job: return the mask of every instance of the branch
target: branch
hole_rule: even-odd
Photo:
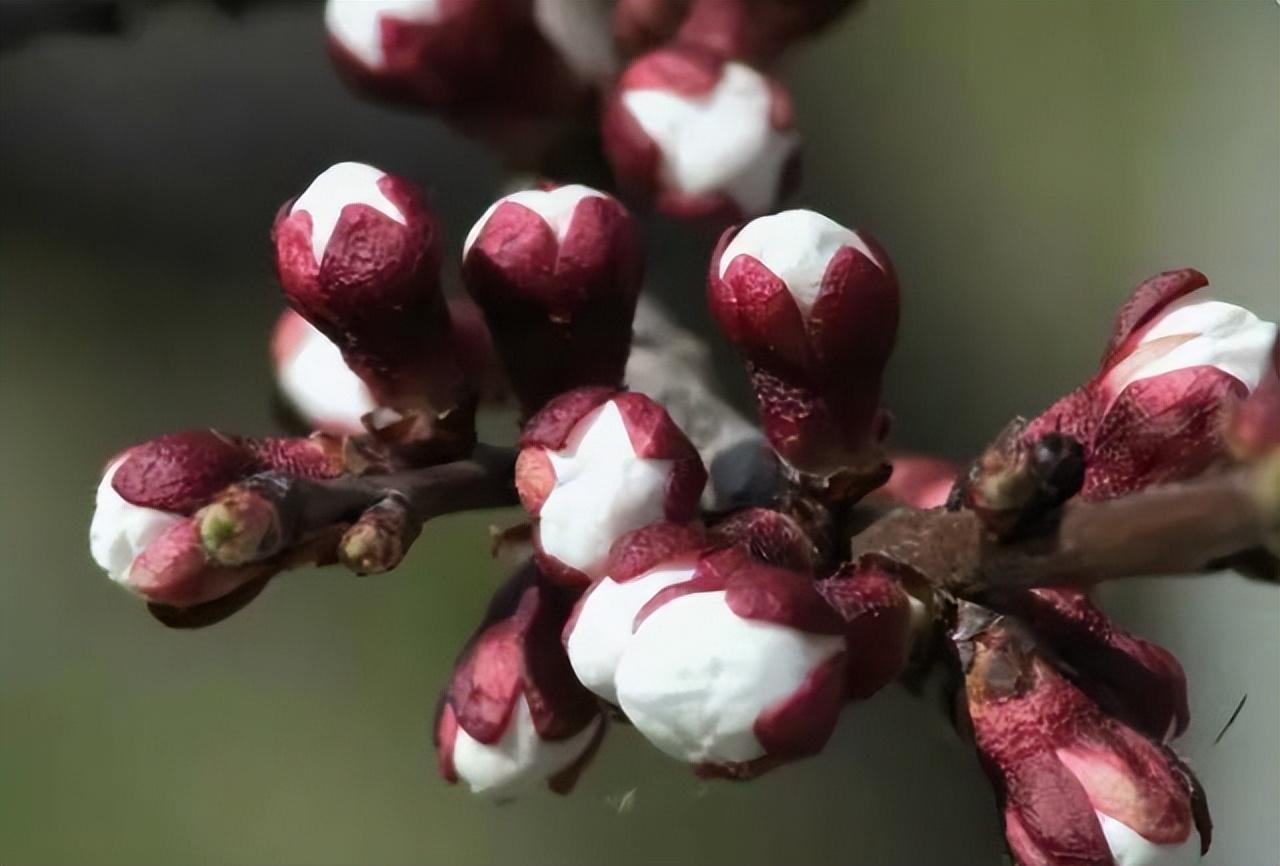
[[[469,459],[380,475],[345,475],[329,480],[308,479],[277,472],[264,473],[228,488],[199,513],[201,536],[209,557],[220,564],[231,566],[266,560],[338,525],[353,524],[337,546],[340,560],[360,574],[387,570],[397,565],[425,521],[446,513],[518,504],[513,481],[515,454],[512,450],[479,445]]]
[[[892,559],[915,570],[937,588],[970,599],[994,591],[1049,586],[1087,587],[1102,581],[1128,577],[1178,574],[1202,571],[1226,559],[1275,545],[1280,533],[1280,455],[1265,460],[1180,483],[1150,488],[1126,497],[1103,502],[1071,502],[1065,506],[1055,528],[1045,535],[1003,544],[988,534],[974,511],[899,509],[878,521],[852,540],[853,559],[873,554]]]

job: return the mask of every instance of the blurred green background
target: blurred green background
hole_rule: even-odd
[[[706,784],[620,730],[569,800],[540,795],[497,808],[435,778],[428,726],[437,691],[500,573],[486,555],[486,527],[513,515],[481,514],[433,523],[399,573],[359,581],[337,570],[300,572],[278,582],[239,617],[201,634],[168,633],[96,571],[86,551],[91,494],[104,458],[125,445],[170,429],[207,425],[248,433],[272,430],[264,338],[281,302],[270,275],[266,233],[275,208],[333,160],[360,159],[417,179],[432,188],[454,246],[502,183],[497,161],[433,121],[360,103],[339,86],[323,53],[319,5],[268,6],[231,19],[201,5],[177,3],[150,12],[120,37],[57,36],[28,42],[0,55],[0,400],[4,413],[0,480],[0,861],[7,863],[698,863],[993,864],[1002,856],[989,787],[934,705],[893,689],[848,714],[826,754],[748,785]],[[795,201],[872,230],[896,259],[905,292],[905,326],[888,385],[898,444],[967,457],[1014,413],[1034,411],[1091,372],[1115,307],[1140,278],[1190,264],[1209,274],[1223,296],[1274,318],[1280,310],[1280,6],[1273,2],[942,3],[871,0],[787,63],[806,144],[806,179]],[[1247,866],[1280,860],[1280,593],[1227,577],[1132,582],[1104,593],[1120,620],[1175,650],[1191,674],[1194,725],[1182,745],[1209,790],[1217,831],[1208,863]],[[694,326],[704,326],[701,274],[711,239],[667,225],[650,227],[652,288]],[[1212,741],[1244,694],[1248,704],[1220,744]],[[745,393],[725,352],[717,351],[731,389]],[[509,418],[486,418],[486,427],[509,436]]]

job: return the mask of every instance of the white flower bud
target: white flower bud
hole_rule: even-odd
[[[407,225],[406,217],[379,186],[379,182],[387,176],[385,172],[365,164],[353,162],[342,162],[334,165],[322,172],[296,200],[290,210],[290,215],[305,211],[311,216],[311,247],[316,264],[320,264],[343,211],[348,205],[362,204],[380,212],[402,225]]]
[[[451,757],[453,769],[459,779],[466,782],[473,792],[497,799],[509,798],[525,790],[547,784],[549,779],[569,767],[587,751],[604,721],[598,717],[576,734],[561,740],[550,741],[542,739],[537,733],[526,697],[522,694],[515,703],[506,729],[499,740],[492,744],[480,743],[458,727]]]
[[[827,269],[833,257],[844,247],[853,247],[885,271],[884,265],[859,234],[814,211],[803,209],[793,209],[755,219],[745,225],[733,238],[721,255],[719,262],[719,277],[723,279],[732,262],[742,254],[757,260],[784,283],[804,316],[808,318],[823,287]]]
[[[377,404],[365,383],[348,367],[337,346],[300,316],[287,310],[278,322],[272,345],[275,367],[275,377],[282,396],[297,415],[312,428],[339,433],[357,433],[363,430],[362,417],[375,409]]]
[[[119,457],[109,465],[97,489],[94,514],[90,525],[90,548],[94,561],[116,582],[127,588],[130,569],[136,557],[168,529],[184,520],[182,515],[132,504],[123,499],[112,487],[112,479],[125,458]]]
[[[329,0],[325,9],[325,24],[330,36],[346,50],[371,69],[377,70],[384,66],[382,23],[384,17],[416,24],[432,24],[441,18],[441,0]]]
[[[689,196],[723,193],[733,200],[744,214],[762,213],[770,208],[775,200],[785,165],[797,149],[798,135],[791,129],[776,129],[771,120],[772,93],[766,78],[746,65],[726,62],[720,79],[708,93],[692,97],[670,90],[636,89],[623,92],[622,101],[641,128],[656,144],[662,156],[662,178],[666,185]]]
[[[593,692],[610,703],[618,704],[615,676],[624,650],[632,637],[634,620],[642,607],[662,588],[691,579],[694,572],[693,564],[683,566],[663,565],[628,580],[618,582],[607,576],[595,583],[581,601],[565,641],[565,647],[574,671],[581,683]]]
[[[840,635],[809,633],[780,624],[743,619],[728,608],[725,591],[685,594],[665,602],[642,621],[621,657],[616,676],[618,702],[628,718],[643,735],[669,756],[697,765],[739,765],[765,757],[768,751],[758,738],[756,726],[762,714],[790,700],[816,670],[842,652],[845,644]]]
[[[668,482],[676,461],[638,456],[617,401],[611,399],[589,412],[576,426],[562,449],[540,449],[551,469],[552,485],[538,508],[540,552],[588,576],[599,576],[612,543],[625,533],[665,519]]]
[[[1212,299],[1205,287],[1182,296],[1165,307],[1151,323],[1144,328],[1126,356],[1108,371],[1104,380],[1112,394],[1118,394],[1133,382],[1192,367],[1213,366],[1238,379],[1250,392],[1256,388],[1266,370],[1277,331],[1276,324],[1262,320],[1245,308]]]

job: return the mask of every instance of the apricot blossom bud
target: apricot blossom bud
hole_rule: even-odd
[[[1064,588],[1042,588],[1009,594],[1001,608],[1022,618],[1075,676],[1075,684],[1107,713],[1157,742],[1167,742],[1185,731],[1190,720],[1186,678],[1182,666],[1169,650],[1132,635],[1115,625],[1083,591]]]
[[[798,473],[828,479],[848,470],[883,481],[887,471],[878,445],[887,428],[887,417],[880,405],[881,376],[894,345],[898,319],[898,284],[889,258],[868,235],[844,228],[821,214],[807,210],[791,210],[758,219],[724,233],[712,258],[708,280],[708,299],[713,316],[747,363],[766,435],[777,453]]]
[[[531,787],[545,784],[558,793],[567,793],[594,752],[604,732],[604,720],[592,695],[577,682],[558,638],[570,605],[555,587],[545,584],[534,568],[526,567],[499,591],[479,631],[461,655],[441,703],[436,722],[435,741],[441,775],[449,782],[465,781],[474,792],[503,800]]]
[[[354,87],[380,98],[448,109],[485,97],[494,88],[501,66],[507,35],[518,15],[519,5],[503,0],[328,0],[324,11],[329,50],[339,70]]]
[[[367,165],[349,162],[336,164],[317,177],[302,195],[282,207],[273,229],[277,273],[290,305],[338,347],[346,363],[369,388],[377,404],[403,412],[420,411],[464,440],[472,436],[473,401],[451,349],[449,317],[439,285],[440,250],[437,226],[421,192],[409,182]]]
[[[462,271],[468,291],[484,312],[511,385],[527,416],[560,392],[584,385],[620,386],[630,346],[631,329],[643,268],[639,232],[632,217],[615,198],[580,184],[516,192],[491,205],[469,232],[464,245]]]
[[[976,745],[1003,811],[1006,837],[1015,859],[1022,863],[1171,864],[1194,863],[1209,846],[1211,825],[1203,796],[1193,776],[1173,754],[1108,715],[1049,665],[1028,637],[998,623],[963,641],[966,660],[965,694]]]
[[[748,779],[778,764],[818,753],[829,738],[847,694],[845,624],[817,593],[809,577],[758,562],[737,548],[729,548],[701,557],[690,580],[666,587],[649,600],[635,617],[634,633],[620,655],[615,678],[619,706],[636,729],[667,755],[692,764],[699,775]]]
[[[605,567],[605,576],[594,582],[578,602],[564,630],[563,637],[568,658],[579,681],[598,696],[613,704],[618,702],[615,683],[617,666],[633,632],[634,621],[641,608],[661,589],[691,579],[704,542],[700,531],[693,527],[660,522],[623,535],[614,544]]]
[[[525,509],[537,522],[534,537],[537,562],[552,579],[582,587],[603,575],[609,551],[616,540],[628,532],[662,521],[684,523],[694,519],[707,474],[695,449],[661,406],[644,395],[601,388],[585,388],[563,394],[546,405],[525,427],[516,468],[516,486]]]
[[[204,429],[165,435],[127,450],[110,461],[99,484],[90,529],[90,550],[95,561],[115,582],[155,603],[181,607],[216,599],[272,570],[263,566],[226,569],[208,557],[198,522],[193,515],[223,489],[257,472],[275,468],[313,477],[328,477],[341,471],[340,460],[323,440],[242,439]]]
[[[310,428],[344,434],[363,432],[362,417],[378,407],[369,388],[347,365],[336,345],[293,310],[286,310],[277,321],[271,340],[271,351],[276,382],[281,396],[290,410]]]
[[[640,57],[625,69],[608,101],[603,122],[604,149],[620,185],[634,195],[654,201],[659,210],[671,216],[725,223],[766,212],[793,186],[798,175],[798,134],[794,129],[790,96],[780,83],[741,63],[727,61],[712,52],[686,45],[673,45]]]
[[[1118,315],[1100,372],[1082,388],[1058,401],[1030,424],[1025,434],[1030,438],[1056,431],[1073,437],[1083,444],[1087,469],[1081,495],[1087,499],[1104,499],[1132,492],[1150,484],[1180,480],[1198,474],[1226,453],[1224,432],[1231,410],[1259,386],[1267,371],[1277,328],[1241,307],[1211,299],[1207,279],[1202,273],[1189,269],[1159,274],[1140,285]]]

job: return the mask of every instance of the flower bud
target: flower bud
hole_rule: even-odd
[[[281,396],[289,408],[307,427],[342,434],[357,434],[364,430],[361,418],[378,407],[369,388],[347,365],[336,345],[293,310],[287,310],[279,317],[272,336],[271,347],[276,382]]]
[[[886,473],[878,443],[886,431],[887,417],[880,406],[881,375],[894,346],[898,317],[898,286],[890,260],[867,234],[851,231],[812,210],[792,210],[756,219],[742,227],[725,231],[712,258],[708,282],[709,305],[723,332],[745,358],[768,440],[781,457],[797,472],[823,480],[848,472],[882,481]]]
[[[1176,757],[1101,711],[1086,695],[1053,670],[1028,637],[998,622],[966,641],[966,704],[978,752],[1003,808],[1006,837],[1016,859],[1023,863],[1171,864],[1195,862],[1210,843],[1210,822],[1196,781]]]
[[[318,176],[301,196],[282,207],[273,229],[277,272],[290,305],[338,347],[347,365],[364,381],[378,404],[403,412],[417,412],[470,445],[474,404],[451,349],[449,318],[439,284],[440,251],[437,225],[420,191],[407,181],[360,163],[339,163]]]
[[[486,96],[496,86],[510,30],[519,13],[519,5],[505,0],[328,0],[324,13],[330,53],[340,72],[353,86],[375,97],[443,109],[460,108]]]
[[[823,556],[812,535],[795,515],[767,508],[747,508],[735,512],[714,525],[710,531],[711,539],[718,544],[739,545],[755,558],[767,564],[782,567],[805,574],[812,574],[822,561]],[[830,514],[820,514],[826,519],[820,528],[825,531],[830,520]]]
[[[675,217],[708,220],[722,224],[768,211],[794,184],[798,174],[799,137],[793,126],[791,99],[782,85],[748,66],[723,59],[708,50],[677,44],[640,57],[623,72],[606,107],[603,123],[604,148],[619,184],[634,195],[655,201],[658,210]]]
[[[1225,454],[1224,430],[1228,413],[1263,381],[1277,332],[1275,324],[1261,320],[1243,308],[1209,298],[1207,277],[1189,269],[1163,273],[1141,284],[1119,314],[1100,372],[1084,387],[1059,401],[1027,427],[1028,438],[1056,431],[1076,438],[1084,447],[1087,468],[1082,496],[1087,499],[1104,499],[1126,494],[1150,485],[1193,477]]]
[[[426,107],[462,131],[499,149],[512,163],[538,165],[548,152],[588,114],[596,88],[613,77],[617,61],[611,40],[607,4],[601,0],[447,0],[443,2],[417,2],[401,0],[330,0],[326,13],[330,52],[339,71],[353,87],[374,98]]]
[[[1155,741],[1168,741],[1184,732],[1189,722],[1186,675],[1177,659],[1164,648],[1129,634],[1111,622],[1083,591],[1063,588],[1042,588],[1009,594],[1002,602],[1002,610],[1013,613],[1027,623],[1074,675],[1075,683],[1109,714]]]
[[[531,566],[517,574],[496,596],[483,624],[458,661],[436,720],[435,741],[441,774],[448,782],[466,781],[473,791],[502,800],[533,786],[546,784],[559,794],[568,792],[604,734],[604,720],[593,697],[575,679],[558,637],[570,607],[556,588],[545,584]]]
[[[324,440],[248,439],[226,436],[210,429],[164,435],[127,450],[109,462],[97,490],[94,515],[90,527],[90,550],[95,561],[112,580],[154,602],[179,607],[210,601],[265,573],[263,566],[229,569],[208,560],[202,541],[199,521],[190,518],[223,489],[255,473],[273,468],[311,477],[329,477],[342,470]]]
[[[368,387],[346,363],[336,345],[292,309],[286,309],[278,319],[271,338],[271,354],[276,385],[287,409],[305,428],[340,434],[364,433],[363,417],[378,407]],[[480,312],[471,301],[457,296],[448,300],[454,351],[468,381],[476,384],[483,400],[496,401],[503,399],[507,387],[487,327]]]
[[[516,486],[526,511],[537,520],[534,542],[540,567],[555,580],[583,587],[602,575],[611,546],[623,534],[663,520],[682,524],[694,518],[707,474],[696,451],[660,405],[638,393],[617,392],[604,388],[583,388],[553,399],[525,426],[516,468]]]
[[[643,268],[639,232],[629,212],[613,198],[583,185],[572,185],[543,190],[526,190],[506,196],[490,207],[470,231],[463,248],[463,277],[469,292],[485,313],[512,387],[526,415],[531,414],[557,393],[583,385],[620,386],[629,350],[632,324]]]
[[[641,608],[661,589],[692,579],[703,541],[701,533],[695,528],[667,523],[659,523],[625,534],[614,544],[605,568],[606,575],[592,584],[576,605],[563,633],[564,647],[578,680],[598,696],[613,704],[618,702],[615,683],[616,670],[624,649],[631,638],[635,619]]]
[[[748,779],[778,764],[817,753],[830,736],[846,696],[845,622],[819,597],[810,578],[757,562],[735,547],[703,556],[691,580],[662,589],[641,608],[616,670],[617,703],[638,731],[666,754],[693,765],[700,775]]]

